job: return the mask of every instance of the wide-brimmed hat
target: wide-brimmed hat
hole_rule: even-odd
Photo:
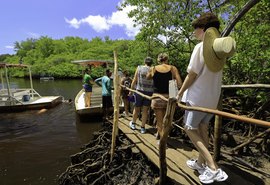
[[[227,58],[232,56],[235,52],[236,47],[236,43],[234,39],[231,37],[220,37],[219,31],[215,28],[213,27],[209,27],[205,32],[203,43],[203,55],[205,63],[209,70],[213,72],[217,72],[220,71],[223,67],[225,63]]]

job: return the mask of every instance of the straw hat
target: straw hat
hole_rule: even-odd
[[[215,28],[213,27],[209,27],[205,32],[203,43],[203,55],[205,63],[209,70],[213,72],[217,72],[221,70],[225,64],[226,58],[230,57],[234,54],[236,46],[235,40],[231,37],[225,37],[219,38],[220,36],[219,31]]]

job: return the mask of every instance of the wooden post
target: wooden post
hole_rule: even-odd
[[[0,69],[1,80],[2,88],[3,90],[5,87],[3,79],[3,76],[2,69]]]
[[[166,153],[166,150],[167,140],[169,133],[172,127],[172,122],[175,110],[177,100],[175,99],[177,98],[169,98],[168,100],[166,112],[163,121],[163,128],[160,134],[159,152],[160,170],[160,174],[159,183],[160,185],[164,185],[166,184],[167,172]]]
[[[8,71],[7,66],[5,66],[5,74],[7,86],[8,98],[8,102],[7,100],[8,104],[9,105],[13,105],[13,99],[11,99],[11,91],[9,82]]]
[[[221,137],[222,121],[222,116],[218,115],[215,115],[215,119],[214,132],[214,160],[217,161],[219,160],[220,156],[221,141]],[[219,98],[218,106],[218,110],[222,110],[222,103],[223,91],[221,91],[220,100]]]
[[[114,78],[113,82],[114,86],[114,96],[113,94],[114,102],[114,111],[113,124],[112,137],[111,152],[111,156],[110,161],[112,161],[114,154],[115,147],[116,143],[116,137],[118,133],[118,125],[119,113],[119,109],[120,85],[118,71],[117,54],[116,50],[115,52],[114,50]]]
[[[30,65],[28,68],[29,72],[30,84],[31,90],[31,94],[30,94],[32,98],[34,97],[34,93],[33,86],[32,77]]]

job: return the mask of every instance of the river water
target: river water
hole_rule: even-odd
[[[0,185],[56,185],[59,176],[70,164],[70,155],[80,152],[80,147],[84,144],[88,143],[91,138],[93,132],[99,130],[101,126],[100,122],[90,120],[82,123],[78,122],[75,115],[74,103],[63,103],[51,109],[46,110],[42,112],[36,110],[17,113],[0,113]],[[74,99],[76,95],[82,87],[81,80],[59,80],[43,82],[34,79],[33,86],[36,91],[43,96],[50,95],[60,95],[67,99]],[[15,79],[11,80],[11,87],[25,88],[30,87],[30,80],[20,79]],[[94,92],[99,91],[99,87],[94,87]]]

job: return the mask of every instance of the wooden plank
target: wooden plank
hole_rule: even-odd
[[[187,146],[176,138],[168,137],[168,143],[166,152],[167,170],[167,176],[174,180],[174,184],[193,185],[199,185],[201,184],[198,177],[199,174],[195,171],[191,169],[186,165],[186,161],[191,158],[196,158],[198,155],[197,151]],[[157,141],[154,135],[154,130],[152,126],[146,125],[147,132],[145,134],[141,134],[139,129],[140,129],[141,122],[137,120],[136,130],[130,129],[129,124],[131,117],[120,117],[119,120],[119,128],[146,156],[152,163],[159,167],[159,153],[158,148]],[[225,170],[229,177],[226,181],[222,182],[215,182],[211,184],[216,185],[227,185],[225,184],[236,185],[242,184],[251,185],[255,185],[256,183],[251,181],[251,179],[258,178],[256,182],[259,182],[259,177],[258,177],[243,170],[235,165],[229,164],[223,161],[220,166]],[[249,178],[247,178],[247,173],[248,175]],[[263,184],[263,179],[261,181]],[[109,121],[112,122],[112,120]]]
[[[159,155],[157,141],[154,135],[150,133],[140,134],[140,132],[138,131],[134,131],[130,129],[128,123],[129,123],[129,119],[121,118],[119,120],[119,127],[126,136],[133,141],[136,145],[154,164],[159,167]],[[167,152],[167,161],[168,169],[167,173],[168,177],[169,177],[182,184],[200,184],[198,177],[194,174],[193,170],[190,169],[184,164],[188,158],[186,156],[184,161],[181,159],[183,158],[178,155],[182,155],[174,149],[169,147],[166,152]],[[184,167],[185,171],[181,168]]]

